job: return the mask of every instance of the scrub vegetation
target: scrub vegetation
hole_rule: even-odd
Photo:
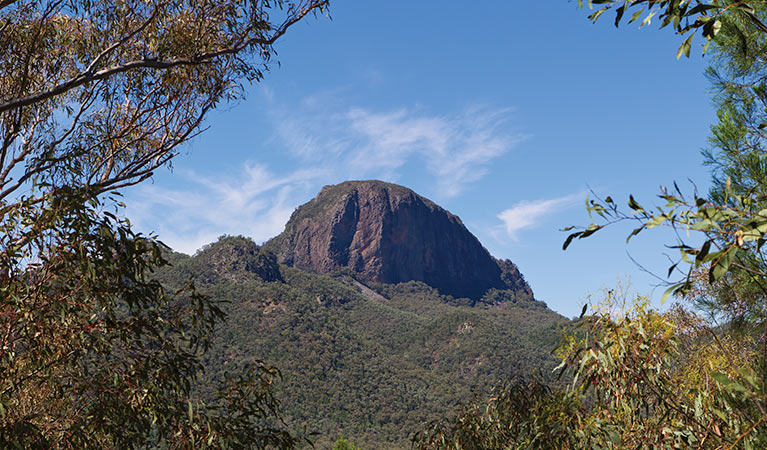
[[[631,196],[624,208],[610,196],[588,200],[594,223],[570,229],[563,248],[610,227],[633,222],[629,237],[664,225],[681,231],[672,246],[679,254],[668,270],[670,306],[655,311],[645,299],[616,287],[569,322],[521,289],[491,289],[476,298],[453,298],[421,282],[362,284],[348,269],[320,275],[279,264],[276,256],[243,237],[225,237],[191,256],[171,252],[154,237],[135,232],[123,214],[118,190],[142,183],[171,162],[184,144],[201,132],[209,111],[243,97],[246,84],[260,81],[271,64],[275,43],[297,22],[326,13],[327,0],[300,1],[0,0],[0,447],[25,449],[198,448],[301,448],[313,441],[320,448],[518,449],[583,448],[636,449],[761,449],[767,447],[767,300],[767,141],[767,5],[753,0],[578,0],[595,21],[611,16],[616,24],[657,22],[681,36],[678,59],[702,42],[718,115],[703,156],[714,178],[710,192],[687,194],[676,185],[658,193],[663,205],[653,209]],[[498,262],[511,284],[512,262]]]

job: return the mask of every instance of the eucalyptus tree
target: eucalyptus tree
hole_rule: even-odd
[[[729,408],[728,416],[737,437],[729,446],[763,447],[767,434],[767,285],[767,261],[764,244],[767,240],[767,112],[767,5],[761,1],[707,1],[671,0],[607,1],[590,1],[588,7],[601,6],[589,16],[594,21],[607,12],[615,13],[615,25],[636,20],[647,26],[656,16],[662,28],[667,26],[684,37],[676,56],[688,55],[697,35],[703,39],[703,52],[710,52],[712,66],[706,71],[714,89],[714,103],[717,109],[717,121],[711,128],[708,148],[703,150],[704,162],[711,168],[713,185],[708,193],[684,194],[675,182],[672,189],[661,188],[662,206],[651,208],[643,206],[632,195],[625,210],[610,197],[588,201],[588,209],[598,220],[568,236],[564,244],[565,249],[575,239],[585,238],[617,222],[629,221],[637,224],[627,239],[645,230],[666,225],[677,230],[677,241],[670,247],[679,251],[679,257],[669,266],[668,277],[676,276],[663,298],[670,294],[689,299],[709,316],[709,340],[717,344],[731,338],[755,352],[739,365],[741,370],[727,374],[711,373],[729,397],[719,397]],[[728,353],[725,346],[711,347],[711,358]]]
[[[565,338],[557,354],[563,359],[559,374],[570,382],[566,389],[535,383],[503,385],[487,403],[469,406],[454,418],[432,424],[413,439],[418,449],[470,448],[646,448],[755,449],[767,446],[767,262],[764,245],[767,240],[767,71],[767,5],[764,1],[664,0],[578,0],[581,7],[597,8],[588,16],[595,21],[612,12],[615,25],[636,22],[645,27],[655,20],[683,37],[676,57],[689,56],[693,43],[700,42],[713,61],[707,73],[714,87],[718,121],[712,126],[709,144],[703,159],[712,168],[713,186],[709,193],[685,195],[677,185],[660,191],[661,207],[649,208],[630,195],[626,209],[610,197],[588,201],[588,210],[596,220],[586,227],[571,227],[563,248],[619,222],[636,223],[628,239],[643,231],[664,225],[677,229],[679,259],[672,262],[667,276],[678,275],[666,293],[694,303],[693,312],[681,301],[663,313],[652,310],[647,299],[615,304],[617,290],[607,291],[603,305],[575,323],[578,331]]]
[[[0,446],[22,448],[183,448],[228,447],[242,448],[293,447],[299,439],[287,432],[270,387],[280,373],[254,360],[243,372],[232,374],[205,399],[199,397],[195,384],[212,330],[225,319],[218,303],[196,294],[192,285],[179,292],[167,292],[150,276],[153,269],[165,263],[159,241],[134,232],[121,216],[118,190],[142,182],[177,156],[181,146],[204,130],[205,116],[219,105],[242,97],[246,83],[259,81],[270,67],[276,41],[307,16],[325,13],[328,0],[109,0],[0,0]]]
[[[600,9],[588,16],[595,21],[607,11],[615,11],[615,25],[641,20],[642,25],[649,25],[655,16],[661,21],[661,28],[670,26],[685,39],[677,51],[677,57],[689,54],[694,37],[699,34],[704,39],[703,52],[713,43],[713,62],[707,72],[716,91],[715,101],[719,121],[711,127],[710,147],[704,151],[705,163],[711,166],[714,185],[710,193],[685,195],[675,182],[672,189],[662,188],[659,196],[666,204],[658,208],[645,208],[631,195],[625,211],[610,197],[588,201],[589,211],[602,219],[570,234],[563,245],[565,249],[576,239],[586,238],[608,225],[623,221],[636,221],[639,225],[631,232],[628,239],[645,230],[664,225],[705,236],[701,245],[691,245],[682,239],[687,233],[679,233],[680,240],[672,247],[679,250],[680,257],[669,269],[669,276],[684,268],[686,276],[671,286],[667,293],[686,294],[693,286],[695,270],[704,267],[709,271],[709,282],[726,281],[725,275],[746,277],[740,280],[756,283],[755,288],[767,294],[767,286],[761,287],[767,273],[762,249],[767,231],[767,166],[764,159],[767,144],[764,131],[767,126],[767,105],[765,52],[767,47],[766,5],[759,1],[721,1],[631,0],[627,1],[591,0],[587,6],[601,5]]]
[[[717,343],[708,336],[710,329],[705,320],[678,307],[662,312],[652,311],[646,298],[627,299],[619,288],[608,290],[589,316],[584,316],[576,324],[578,330],[567,335],[556,354],[563,359],[559,371],[569,383],[564,387],[556,387],[537,381],[517,382],[500,385],[485,404],[477,403],[462,409],[457,416],[433,423],[413,437],[414,447],[423,450],[472,449],[606,449],[762,449],[767,443],[763,418],[754,397],[759,389],[759,375],[749,367],[753,354],[752,343],[722,335]]]

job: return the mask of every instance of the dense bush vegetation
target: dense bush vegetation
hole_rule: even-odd
[[[324,10],[326,1],[158,1],[154,0],[64,1],[0,0],[0,235],[0,448],[130,449],[135,448],[293,448],[299,440],[285,431],[271,387],[278,372],[257,362],[242,362],[241,369],[212,386],[205,402],[195,392],[212,332],[225,318],[217,301],[199,295],[187,284],[170,293],[151,277],[152,270],[165,264],[157,240],[132,231],[114,191],[143,182],[177,155],[181,146],[202,131],[207,112],[244,94],[243,83],[261,80],[273,53],[273,43],[306,15]]]
[[[731,448],[759,449],[767,445],[763,433],[765,429],[757,401],[761,396],[754,365],[757,348],[751,338],[733,338],[730,330],[713,330],[702,318],[677,305],[663,314],[650,309],[645,298],[637,298],[626,304],[617,289],[607,292],[594,314],[582,318],[573,334],[562,341],[558,353],[563,361],[558,371],[569,382],[566,388],[556,387],[541,381],[510,382],[496,390],[489,401],[470,404],[457,416],[435,423],[414,438],[419,449],[507,449],[654,448],[667,449],[690,448],[712,449]]]
[[[528,297],[515,298],[511,291],[492,291],[488,301],[471,306],[471,302],[440,295],[436,290],[420,282],[372,286],[375,290],[365,290],[346,270],[323,276],[281,265],[279,277],[264,277],[261,270],[246,271],[238,260],[243,256],[271,262],[270,254],[244,238],[224,237],[191,257],[179,254],[168,255],[174,266],[157,272],[168,287],[182,286],[192,275],[200,292],[227,303],[224,309],[229,318],[226,326],[217,331],[208,360],[206,378],[212,382],[223,379],[225,373],[257,358],[280,368],[284,379],[275,386],[289,423],[299,431],[304,429],[321,433],[315,439],[319,448],[329,448],[341,431],[364,448],[404,448],[421,423],[434,419],[476,396],[486,394],[499,379],[552,370],[556,362],[550,355],[561,325],[569,322]],[[227,268],[216,276],[211,276],[211,268]]]

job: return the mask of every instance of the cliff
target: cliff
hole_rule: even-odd
[[[266,243],[265,247],[274,252],[281,263],[317,273],[327,273],[340,268],[349,268],[362,280],[386,283],[421,281],[448,295],[478,299],[490,288],[512,289],[531,293],[530,289],[511,261],[497,261],[466,228],[459,218],[427,199],[404,187],[378,181],[348,181],[337,185],[324,187],[316,198],[301,206],[293,213],[283,233]]]

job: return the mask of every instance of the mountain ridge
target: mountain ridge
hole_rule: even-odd
[[[312,438],[316,448],[330,448],[342,433],[367,450],[410,449],[409,438],[427,422],[438,419],[476,397],[486,395],[498,380],[523,378],[538,371],[548,375],[557,363],[551,355],[561,329],[569,321],[521,291],[491,289],[476,303],[442,294],[419,280],[400,283],[361,283],[345,269],[323,275],[280,264],[275,267],[276,256],[243,236],[223,236],[192,256],[176,253],[166,255],[171,265],[158,269],[156,276],[168,290],[183,290],[192,279],[199,293],[218,301],[228,319],[214,332],[204,363],[203,386],[212,386],[256,359],[279,368],[283,379],[274,386],[288,425],[299,433],[303,430],[319,433]],[[214,393],[203,388],[200,394],[205,399]]]
[[[532,297],[532,291],[515,265],[507,260],[503,262],[492,257],[458,217],[426,198],[403,186],[376,180],[356,180],[323,187],[317,196],[295,210],[282,233],[264,244],[265,248],[276,254],[280,263],[318,273],[327,273],[342,268],[350,268],[362,281],[390,283],[422,281],[444,294],[478,300],[490,289],[510,289],[527,291]]]
[[[297,208],[282,233],[262,246],[243,236],[223,236],[191,256],[168,252],[169,265],[155,273],[165,287],[177,292],[193,281],[199,293],[218,301],[228,319],[215,332],[205,359],[204,384],[211,386],[250,361],[259,360],[279,368],[283,380],[274,387],[287,421],[294,429],[315,432],[315,448],[328,448],[343,433],[368,450],[408,449],[410,436],[427,423],[445,415],[476,396],[486,395],[498,380],[520,379],[538,371],[548,375],[557,363],[551,355],[560,332],[570,322],[536,299],[514,262],[493,258],[455,215],[402,186],[375,181],[354,181],[326,187],[311,201]],[[204,399],[213,394],[203,388],[200,393]],[[454,289],[460,283],[468,283],[469,289]]]

